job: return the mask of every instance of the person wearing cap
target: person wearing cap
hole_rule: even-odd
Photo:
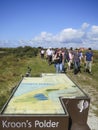
[[[85,63],[86,63],[85,67],[85,71],[91,74],[92,74],[92,67],[93,57],[93,53],[91,48],[88,48],[87,52],[85,54]]]

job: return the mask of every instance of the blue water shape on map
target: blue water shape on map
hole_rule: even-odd
[[[44,94],[40,93],[38,94],[37,94],[33,97],[39,100],[48,100],[48,99]]]

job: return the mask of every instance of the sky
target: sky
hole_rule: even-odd
[[[46,48],[51,47],[64,47],[68,48],[71,47],[75,48],[84,47],[90,47],[94,49],[98,49],[98,0],[0,0],[0,47],[14,47],[23,46],[42,47]]]

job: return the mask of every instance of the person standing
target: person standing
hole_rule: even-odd
[[[53,55],[52,49],[53,48],[49,47],[46,52],[46,56],[48,61],[48,64],[51,65],[52,63],[52,53]]]
[[[80,55],[78,49],[76,49],[73,54],[73,58],[74,66],[74,74],[78,74],[76,73],[81,72],[80,67],[80,57],[79,59]]]
[[[54,60],[54,66],[56,69],[56,73],[59,73],[60,67],[59,63],[60,57],[59,58],[59,53],[56,49],[56,51],[53,58]]]
[[[43,48],[40,53],[42,59],[44,59],[44,54],[45,52]]]
[[[63,68],[62,61],[63,60],[62,51],[59,49],[57,50],[56,51],[53,58],[54,60],[54,65],[56,69],[56,73],[62,73],[63,72]]]
[[[68,62],[68,68],[70,71],[73,66],[73,50],[71,48],[68,52],[68,59],[69,57]]]
[[[85,67],[85,71],[90,73],[91,75],[92,73],[92,67],[93,57],[93,53],[91,48],[88,48],[88,50],[85,54],[85,63],[86,63]]]

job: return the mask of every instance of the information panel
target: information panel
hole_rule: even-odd
[[[0,118],[0,130],[5,130],[10,129],[8,130],[16,129],[14,130],[25,129],[33,129],[39,130],[42,128],[46,130],[51,129],[58,130],[62,129],[63,130],[74,130],[74,123],[73,126],[71,121],[71,124],[69,119],[74,120],[73,114],[71,114],[73,110],[72,106],[76,107],[75,112],[81,115],[85,112],[86,118],[85,122],[81,122],[87,127],[84,129],[82,127],[79,130],[89,130],[89,128],[86,123],[87,121],[88,110],[90,102],[88,96],[73,82],[64,74],[43,73],[40,77],[24,77],[20,84],[12,94],[10,98],[6,104],[5,105],[1,113]],[[74,100],[72,99],[75,99],[73,106],[68,105]],[[77,127],[76,126],[75,130],[78,130]]]

